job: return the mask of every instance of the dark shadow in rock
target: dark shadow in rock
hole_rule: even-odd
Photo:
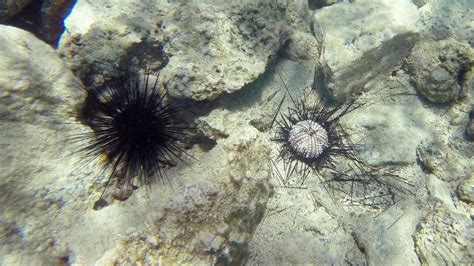
[[[28,31],[36,35],[36,36],[56,48],[58,41],[64,30],[63,20],[69,15],[77,0],[54,0],[50,1],[40,0],[34,0],[20,11],[3,22],[4,24],[14,26]]]

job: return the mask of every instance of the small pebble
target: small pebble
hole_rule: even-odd
[[[251,179],[252,177],[252,173],[250,171],[246,171],[245,176],[247,179]]]

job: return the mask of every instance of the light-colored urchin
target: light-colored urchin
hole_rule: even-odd
[[[319,157],[328,146],[329,144],[327,132],[321,125],[314,121],[310,120],[304,120],[295,124],[289,132],[288,141],[292,149],[297,155],[307,159],[314,159]]]

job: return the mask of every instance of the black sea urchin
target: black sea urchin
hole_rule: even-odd
[[[275,137],[272,139],[280,144],[279,151],[279,159],[283,160],[288,175],[295,173],[302,173],[306,176],[311,169],[317,172],[323,169],[331,169],[335,170],[335,157],[340,156],[355,162],[362,163],[359,159],[352,143],[339,123],[340,119],[345,115],[359,107],[354,104],[354,100],[350,100],[344,103],[332,106],[322,101],[314,105],[309,105],[303,100],[294,100],[292,97],[293,106],[288,108],[288,112],[280,115],[280,119],[277,120],[275,126]]]
[[[158,74],[154,75],[146,72],[142,75],[130,70],[121,71],[121,75],[112,79],[96,89],[88,89],[88,95],[84,110],[84,117],[94,131],[79,137],[87,139],[88,144],[79,151],[84,157],[90,160],[100,158],[102,169],[111,171],[106,186],[112,181],[120,188],[130,189],[135,183],[148,184],[155,178],[164,179],[163,167],[172,165],[175,159],[181,159],[184,151],[183,141],[187,136],[188,128],[184,124],[180,114],[182,107],[175,105],[167,99],[165,92],[158,87]]]

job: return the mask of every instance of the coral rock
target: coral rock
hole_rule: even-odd
[[[416,13],[416,6],[410,3],[397,2],[398,7],[388,7],[384,2],[374,1],[358,1],[354,3],[341,3],[324,8],[314,14],[314,28],[320,28],[322,32],[332,32],[324,35],[323,50],[320,64],[317,68],[315,80],[315,89],[325,89],[333,99],[342,100],[349,94],[361,91],[370,82],[382,74],[386,74],[401,62],[418,38],[415,33]],[[404,12],[403,17],[408,19],[401,21],[397,19],[402,15],[398,12]],[[384,22],[380,22],[382,17]]]
[[[436,41],[429,40],[418,43],[412,50],[407,59],[407,64],[405,67],[412,79],[418,92],[428,100],[434,103],[446,103],[454,101],[464,94],[467,90],[468,82],[467,74],[474,65],[474,52],[468,45],[458,42],[452,39],[446,39],[448,40]]]

